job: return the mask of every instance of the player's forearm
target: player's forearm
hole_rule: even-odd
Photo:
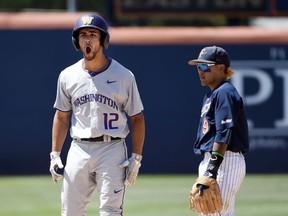
[[[138,114],[138,115],[131,117],[131,128],[132,146],[132,152],[135,153],[142,155],[142,151],[144,143],[145,135],[145,123],[144,114],[142,113]]]
[[[54,116],[52,131],[52,151],[55,151],[60,152],[62,149],[67,133],[69,125],[69,115],[62,115],[64,114],[57,110]]]
[[[225,153],[227,148],[227,144],[223,143],[214,142],[213,147],[213,149],[211,153],[211,157],[207,166],[207,168],[204,174],[206,176],[208,176],[212,178],[216,179],[217,177],[218,170],[224,158]]]
[[[215,152],[217,152],[223,155],[225,155],[226,149],[227,151],[227,147],[228,145],[224,143],[222,143],[214,142],[212,151]]]

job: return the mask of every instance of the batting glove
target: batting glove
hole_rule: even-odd
[[[124,182],[124,185],[127,186],[132,186],[136,181],[136,179],[138,175],[139,169],[141,166],[141,164],[142,156],[138,154],[134,153],[132,153],[132,155],[129,159],[125,161],[118,167],[123,168],[127,167],[127,173],[126,178]]]
[[[56,184],[58,180],[62,180],[63,179],[63,175],[59,174],[60,173],[57,173],[58,168],[61,169],[64,167],[61,160],[60,156],[60,152],[58,152],[54,151],[50,153],[50,170],[52,177],[53,180]]]

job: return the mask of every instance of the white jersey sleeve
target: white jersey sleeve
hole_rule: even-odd
[[[130,87],[128,92],[129,96],[123,105],[125,111],[129,116],[133,116],[140,113],[143,109],[142,101],[141,100],[136,82],[134,76],[133,77],[131,80],[131,82]]]
[[[138,114],[144,109],[133,73],[114,60],[110,58],[110,64],[104,71],[94,74],[90,74],[82,68],[83,60],[81,60],[75,64],[67,68],[60,73],[58,80],[57,93],[54,107],[62,111],[72,111],[71,124],[71,128],[70,133],[73,138],[84,138],[97,137],[103,135],[108,135],[114,137],[118,137],[125,138],[129,132],[126,115],[131,116]]]
[[[63,71],[59,76],[58,78],[57,87],[56,100],[54,104],[54,108],[56,108],[62,111],[70,111],[72,110],[71,101],[71,96],[68,94],[67,93],[65,86],[65,82],[61,81],[66,78],[64,78],[62,77],[64,73]]]

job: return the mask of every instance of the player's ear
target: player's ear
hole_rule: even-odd
[[[225,65],[223,64],[219,64],[218,69],[220,71],[225,71]]]

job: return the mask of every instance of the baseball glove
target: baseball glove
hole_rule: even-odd
[[[200,176],[196,181],[192,187],[192,189],[190,192],[190,210],[195,210],[200,213],[207,214],[212,214],[217,212],[221,212],[222,208],[223,208],[222,199],[219,186],[215,179],[211,178],[207,176]]]

